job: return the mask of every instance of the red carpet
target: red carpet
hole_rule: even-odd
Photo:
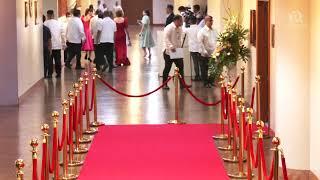
[[[84,164],[80,173],[79,180],[222,180],[229,179],[224,168],[223,162],[215,146],[212,135],[218,133],[219,125],[138,125],[116,126],[107,126],[101,127],[93,142]]]

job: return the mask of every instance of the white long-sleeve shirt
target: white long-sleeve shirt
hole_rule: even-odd
[[[188,28],[183,28],[183,31],[187,34],[188,40],[189,51],[192,52],[199,52],[200,50],[199,44],[200,44],[197,37],[198,33],[199,32],[201,28],[198,27],[198,25],[190,25],[190,27]]]
[[[170,54],[169,53],[172,49],[181,48],[182,45],[183,31],[181,27],[176,27],[176,26],[173,21],[172,23],[165,27],[164,32],[164,40],[166,52],[166,54]]]
[[[78,17],[72,17],[68,23],[67,28],[67,34],[66,32],[67,41],[71,43],[80,44],[81,42],[86,40],[86,37],[84,31],[84,27],[82,22],[80,18]]]
[[[64,30],[63,24],[61,23],[57,20],[53,19],[50,19],[46,21],[45,20],[44,25],[47,26],[50,30],[51,34],[52,38],[51,37],[52,43],[52,48],[53,50],[57,50],[62,49],[62,45],[66,44],[65,43],[65,39]]]
[[[197,36],[200,43],[200,52],[203,57],[210,57],[213,53],[216,47],[217,37],[217,31],[212,28],[208,28],[210,27],[206,26],[200,30]]]

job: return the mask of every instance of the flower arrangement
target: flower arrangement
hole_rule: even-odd
[[[224,67],[227,67],[229,69],[235,66],[239,60],[246,62],[249,60],[251,53],[249,48],[245,44],[246,40],[247,41],[249,30],[244,28],[238,21],[238,17],[234,16],[231,16],[227,19],[225,19],[226,23],[224,31],[219,34],[217,40],[217,46],[213,54],[211,59],[209,61],[209,66],[208,75],[211,82],[215,82],[223,72]]]

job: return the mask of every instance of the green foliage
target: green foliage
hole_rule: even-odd
[[[230,69],[232,67],[236,65],[237,61],[242,60],[240,61],[247,62],[250,58],[251,53],[249,48],[244,44],[248,37],[249,30],[244,28],[238,21],[237,17],[232,16],[226,20],[225,30],[218,35],[217,42],[217,47],[210,60],[209,61],[209,72],[208,70],[209,79],[213,82],[217,80],[223,71],[223,67],[225,66]]]

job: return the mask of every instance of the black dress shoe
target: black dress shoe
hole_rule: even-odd
[[[102,69],[102,72],[105,72],[108,66],[106,65],[104,65]]]
[[[170,90],[169,86],[167,85],[166,85],[162,88],[165,90]]]
[[[61,74],[58,74],[54,77],[59,78],[61,77]]]
[[[66,63],[65,66],[66,67],[69,69],[71,69],[72,66],[70,65],[72,64]]]
[[[49,75],[45,78],[50,79],[52,78],[52,75]]]

